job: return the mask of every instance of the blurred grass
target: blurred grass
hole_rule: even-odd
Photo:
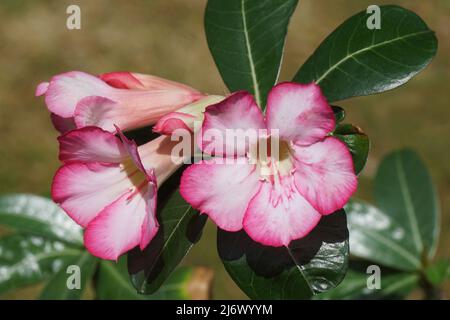
[[[80,70],[95,74],[111,71],[124,70],[153,74],[188,84],[206,92],[223,94],[227,92],[207,48],[203,27],[203,12],[206,0],[188,0],[115,1],[99,0],[94,1],[56,0],[41,1],[27,0],[1,0],[0,5],[0,151],[0,193],[15,192],[29,192],[48,195],[53,172],[58,167],[56,137],[42,99],[33,98],[35,86],[55,74],[71,70]],[[347,121],[357,124],[369,134],[372,144],[370,159],[361,178],[359,196],[370,200],[371,179],[380,160],[386,153],[398,148],[411,147],[418,151],[429,167],[440,194],[443,217],[438,256],[450,256],[450,196],[450,153],[449,148],[450,126],[449,122],[450,44],[450,0],[392,0],[388,1],[415,11],[435,30],[440,41],[439,53],[435,61],[423,72],[408,84],[394,91],[377,96],[358,98],[340,103],[347,111]],[[291,23],[281,76],[281,80],[289,80],[305,60],[328,34],[348,17],[372,4],[371,0],[301,0]],[[215,227],[209,222],[204,237],[187,258],[184,263],[214,267],[216,276],[213,293],[215,298],[246,298],[229,278],[217,256],[215,245]],[[82,15],[82,30],[66,30],[66,7],[71,4],[80,4]],[[28,288],[3,297],[8,298],[29,298],[35,296],[36,288]],[[378,5],[389,2],[378,0]]]

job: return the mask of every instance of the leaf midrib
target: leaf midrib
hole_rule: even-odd
[[[405,204],[405,207],[414,241],[418,254],[422,253],[423,248],[423,244],[420,233],[416,216],[414,205],[413,205],[405,174],[403,166],[400,155],[398,155],[395,160],[396,160],[397,173],[399,181],[402,198]]]
[[[172,238],[176,232],[178,230],[179,226],[184,219],[187,214],[188,214],[192,207],[190,206],[188,206],[186,210],[181,217],[178,222],[169,235],[162,248],[154,260],[154,261],[158,261],[161,256],[167,247]],[[143,281],[141,286],[139,292],[145,292],[145,290],[147,279],[144,280],[146,281]],[[153,270],[153,269],[154,264],[151,269],[149,270]]]
[[[349,55],[347,55],[332,66],[316,80],[316,84],[320,84],[327,76],[335,70],[339,68],[340,65],[344,63],[350,59],[363,53],[382,46],[399,41],[422,34],[433,33],[433,31],[429,30],[425,30],[423,31],[422,31],[406,35],[407,36],[398,37],[385,41],[379,43],[356,51]]]
[[[249,61],[251,72],[251,74],[256,102],[260,107],[261,105],[261,101],[259,85],[256,75],[256,71],[255,64],[253,58],[252,50],[251,46],[247,24],[247,21],[245,9],[245,0],[241,0],[241,11],[243,28],[246,46],[247,50],[247,54]]]

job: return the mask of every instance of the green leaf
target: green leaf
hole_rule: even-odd
[[[80,227],[68,217],[66,213],[50,200],[46,198],[27,194],[13,194],[0,196],[0,224],[13,228],[23,233],[30,233],[50,239],[77,245],[81,247],[83,243],[82,231]]]
[[[339,139],[347,145],[351,153],[353,159],[354,165],[355,173],[358,174],[362,171],[367,161],[369,153],[370,147],[370,142],[368,136],[358,127],[354,126],[350,124],[338,124],[333,134],[333,135]]]
[[[296,7],[298,0],[209,0],[205,11],[205,28],[208,44],[221,76],[231,92],[242,90],[246,90],[253,94],[259,106],[264,109],[268,91],[276,83],[279,73],[287,30],[290,18]]]
[[[411,271],[420,269],[421,265],[420,257],[416,254],[411,235],[405,230],[404,226],[398,223],[389,216],[377,208],[361,200],[351,200],[345,207],[348,219],[348,226],[350,233],[350,246],[352,255],[361,258],[367,259],[379,264],[402,270]]]
[[[75,257],[80,255],[82,251],[68,247],[64,243],[35,236],[13,234],[0,238],[0,294],[16,288],[37,283],[56,273],[65,265]]]
[[[404,299],[418,284],[418,277],[416,274],[402,273],[387,275],[381,275],[381,289],[368,289],[367,284],[367,280],[370,274],[363,273],[350,270],[347,273],[345,278],[339,286],[327,292],[318,295],[314,298],[318,300],[331,299],[341,300],[364,299]]]
[[[401,150],[390,154],[384,158],[378,169],[375,180],[375,199],[379,208],[400,225],[404,227],[407,234],[411,235],[411,239],[416,257],[420,259],[433,257],[437,246],[439,231],[439,212],[436,192],[430,176],[425,166],[419,157],[415,152],[408,150]]]
[[[199,279],[197,275],[198,273],[198,268],[183,267],[177,268],[157,291],[151,295],[145,295],[139,294],[130,282],[126,267],[126,261],[123,257],[117,264],[109,261],[101,261],[96,287],[97,297],[102,300],[154,300],[177,299],[207,298],[209,293],[208,293],[212,278],[210,271],[207,278]],[[206,281],[202,287],[204,288],[199,297],[199,292],[195,285],[195,281]]]
[[[450,259],[445,259],[447,260],[441,260],[430,266],[425,270],[425,273],[428,280],[432,285],[437,286],[442,285],[445,281],[450,280]]]
[[[315,82],[319,84],[328,100],[332,102],[356,96],[363,96],[382,92],[393,89],[407,82],[430,63],[437,51],[437,39],[434,32],[430,30],[423,20],[414,13],[401,7],[389,5],[390,6],[381,6],[381,29],[370,30],[365,23],[370,15],[363,11],[348,19],[332,33],[324,41],[300,69],[294,78],[295,82],[306,83]]]
[[[274,248],[262,245],[253,241],[242,231],[232,233],[218,230],[218,251],[226,270],[243,291],[252,299],[308,299],[316,294],[337,286],[344,277],[347,269],[348,259],[348,233],[346,222],[345,212],[341,210],[328,216],[324,216],[317,227],[305,238],[294,241],[287,247]]]
[[[332,107],[335,118],[336,123],[338,124],[344,120],[346,115],[345,110],[342,108],[338,106],[330,106]]]
[[[158,210],[158,219],[160,226],[158,233],[145,250],[141,251],[137,247],[128,254],[128,268],[133,284],[140,294],[150,294],[155,292],[159,288],[185,256],[194,244],[199,238],[206,220],[206,215],[200,216],[191,206],[184,201],[177,190]]]
[[[59,272],[53,275],[42,291],[39,299],[44,300],[76,300],[81,299],[92,277],[98,263],[98,260],[86,251],[66,264],[61,268]],[[67,285],[70,277],[77,274],[68,272],[67,268],[70,266],[79,266],[80,285],[80,289],[72,288],[74,289],[69,289]]]

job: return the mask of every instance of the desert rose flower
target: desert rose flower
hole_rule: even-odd
[[[52,121],[56,129],[62,132],[76,128],[81,128],[87,126],[97,126],[109,132],[115,132],[115,124],[123,130],[128,130],[154,124],[162,116],[189,104],[203,97],[202,93],[188,86],[154,76],[125,72],[116,72],[104,74],[98,77],[80,71],[72,71],[55,76],[48,82],[44,82],[38,85],[35,94],[37,96],[45,95],[45,101],[48,109],[52,114]]]
[[[253,240],[269,246],[288,246],[291,240],[302,238],[316,226],[322,215],[328,215],[343,207],[357,187],[357,179],[355,175],[351,155],[345,144],[328,134],[336,127],[333,112],[317,84],[307,84],[283,83],[273,87],[268,96],[266,116],[262,114],[253,97],[248,92],[237,92],[218,104],[207,107],[201,131],[201,149],[211,151],[211,144],[207,136],[210,130],[221,133],[223,137],[227,135],[226,131],[230,129],[264,131],[267,135],[260,135],[239,146],[244,150],[228,148],[229,141],[224,139],[226,153],[219,148],[210,154],[234,161],[204,161],[190,166],[184,171],[181,181],[180,191],[185,200],[195,208],[206,214],[222,229],[232,232],[244,229]],[[263,157],[251,150],[264,148],[273,136],[266,136],[275,130],[279,138],[278,150],[273,150]]]
[[[116,260],[122,254],[139,245],[141,249],[145,248],[158,230],[158,223],[156,217],[157,187],[181,166],[170,155],[173,144],[168,137],[161,136],[139,147],[133,142],[126,139],[118,129],[120,137],[96,127],[86,127],[71,131],[59,137],[60,149],[59,157],[63,164],[54,177],[52,188],[52,199],[59,204],[74,221],[85,228],[84,241],[86,247],[93,255],[105,259]]]

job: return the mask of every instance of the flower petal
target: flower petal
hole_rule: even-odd
[[[153,128],[153,131],[165,135],[171,135],[175,130],[182,129],[186,130],[193,133],[193,127],[191,130],[191,125],[196,120],[195,116],[186,113],[178,112],[172,112],[159,119]]]
[[[98,162],[119,163],[126,156],[126,152],[119,138],[112,134],[97,127],[83,127],[85,128],[70,131],[58,138],[60,146],[59,159],[63,162],[72,162],[76,161],[89,162]]]
[[[356,191],[357,185],[357,179],[355,174],[351,155],[346,145],[335,137],[327,137],[326,139],[307,147],[294,146],[295,168],[295,182],[299,192],[322,214],[330,214],[343,207],[348,201],[351,195]]]
[[[258,107],[252,95],[247,92],[242,91],[233,94],[222,101],[206,108],[201,133],[202,138],[201,149],[206,152],[213,150],[215,151],[209,154],[220,155],[226,155],[231,156],[235,155],[244,156],[248,148],[249,143],[254,143],[258,137],[258,130],[266,128],[263,115],[261,111]],[[246,143],[236,144],[230,144],[226,134],[230,132],[238,136],[238,141],[246,141]],[[216,137],[222,139],[223,145],[215,139]],[[216,147],[222,148],[219,151]]]
[[[35,96],[40,96],[44,95],[47,91],[48,90],[49,82],[42,82],[36,87]]]
[[[157,201],[157,187],[156,183],[149,182],[147,195],[145,196],[146,206],[146,214],[141,229],[140,249],[144,250],[156,234],[159,228],[159,225],[156,217]]]
[[[106,206],[113,202],[127,190],[133,188],[133,186],[126,172],[120,169],[119,165],[95,163],[82,163],[74,162],[63,166],[57,171],[53,180],[52,189],[52,199],[61,206],[72,219],[80,225],[84,227]]]
[[[116,200],[101,211],[97,217],[88,224],[84,236],[84,242],[86,247],[90,253],[103,259],[113,260],[117,260],[119,256],[135,247],[141,243],[143,226],[147,213],[147,206],[145,198],[145,193],[140,193],[133,195],[129,193],[125,193]],[[157,227],[151,230],[151,235],[147,238],[152,238],[156,233]]]
[[[106,73],[99,75],[99,78],[104,81],[111,86],[115,88],[122,89],[145,89],[144,85],[135,77],[134,77],[132,73],[128,72],[109,72],[111,73]]]
[[[320,220],[321,216],[298,192],[295,188],[291,190],[289,197],[284,197],[284,199],[277,199],[279,195],[270,182],[261,182],[262,185],[259,191],[251,201],[244,218],[243,225],[246,232],[252,239],[265,245],[277,247],[282,246],[287,246],[292,241],[304,237],[315,227]]]
[[[73,118],[72,117],[68,118],[64,118],[57,115],[53,113],[51,113],[51,119],[52,123],[56,130],[63,134],[71,130],[77,129]]]
[[[335,128],[335,121],[333,112],[322,93],[319,86],[313,83],[307,85],[294,83],[282,83],[272,88],[268,96],[266,116],[268,127],[272,129],[278,129],[281,138],[295,143],[301,145],[309,145],[324,138],[329,133]]]
[[[87,126],[96,126],[101,128],[110,132],[114,132],[115,129],[114,124],[120,125],[119,121],[114,121],[114,115],[115,109],[120,108],[120,105],[116,102],[108,98],[103,97],[99,96],[91,96],[83,98],[79,101],[75,109],[74,114],[74,120],[77,127],[80,128]]]
[[[203,213],[207,214],[219,227],[227,231],[237,231],[242,229],[242,221],[249,201],[258,190],[259,182],[259,175],[254,165],[242,164],[213,164],[202,162],[191,165],[183,173],[180,185],[180,192],[184,199],[196,209]]]
[[[48,109],[53,113],[65,118],[72,117],[75,109],[78,103],[82,98],[95,95],[98,96],[108,96],[109,92],[114,89],[98,78],[83,72],[73,71],[54,76],[51,80],[45,95],[45,99]]]

